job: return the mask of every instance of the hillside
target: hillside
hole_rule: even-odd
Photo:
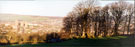
[[[21,21],[22,22],[34,24],[39,25],[43,25],[43,27],[41,28],[36,28],[39,29],[43,29],[49,31],[59,31],[61,29],[62,25],[62,21],[63,17],[57,17],[43,16],[39,16],[25,15],[11,14],[0,14],[0,24],[10,24],[11,25],[16,24],[16,21]]]
[[[61,20],[63,18],[61,17],[55,17],[43,16],[38,16],[26,15],[13,14],[0,14],[0,21],[5,21],[10,22],[18,20],[30,22],[35,21],[44,21],[52,19],[56,19],[54,20],[58,19]]]

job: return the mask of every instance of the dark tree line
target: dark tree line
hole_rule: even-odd
[[[135,24],[134,20],[135,21],[133,17],[135,17],[133,14],[134,14],[134,5],[130,3],[123,1],[122,1],[111,3],[107,5],[102,7],[97,5],[98,1],[99,0],[86,0],[88,1],[83,1],[77,4],[76,7],[74,7],[73,11],[69,13],[67,17],[64,18],[63,23],[64,27],[63,28],[65,31],[66,32],[71,34],[71,36],[77,36],[85,38],[86,36],[86,38],[97,37],[101,37],[105,36],[104,37],[108,36],[117,35],[121,34],[121,31],[124,35],[126,31],[128,35],[129,34],[132,34],[135,29],[134,29],[135,27],[132,25],[135,25]]]

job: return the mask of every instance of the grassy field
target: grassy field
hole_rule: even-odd
[[[9,46],[19,46],[30,47],[34,46],[37,47],[35,46],[46,47],[44,46],[53,47],[134,47],[135,43],[135,40],[133,38],[135,37],[131,36],[117,36],[115,37],[107,37],[103,38],[89,39],[71,39],[63,42],[51,43],[46,43],[34,44],[30,44],[16,45],[6,45]]]

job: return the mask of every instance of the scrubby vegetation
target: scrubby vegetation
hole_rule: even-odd
[[[37,44],[37,43],[44,43],[44,42],[60,42],[61,41],[60,35],[58,35],[59,34],[59,32],[41,32],[41,31],[38,31],[38,32],[31,32],[29,31],[29,32],[26,32],[24,33],[24,32],[22,32],[20,33],[20,32],[13,31],[13,29],[12,28],[7,29],[7,27],[1,27],[6,29],[6,31],[3,30],[2,29],[0,34],[0,43],[1,45],[5,45],[5,44]],[[9,27],[9,26],[8,26]],[[29,32],[30,32],[30,33]]]
[[[39,24],[29,23],[22,21],[17,21],[14,23],[7,23],[9,24],[5,23],[0,24],[0,45],[15,44],[32,44],[43,43],[48,42],[46,43],[55,42],[60,42],[61,40],[60,35],[61,35],[58,30],[60,29],[58,27],[55,31],[55,33],[52,27],[51,26],[53,25],[47,24],[49,25],[44,24],[46,25],[42,24]]]

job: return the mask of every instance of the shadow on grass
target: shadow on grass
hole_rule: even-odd
[[[96,38],[92,39],[84,38],[74,39],[70,39],[66,41],[53,43],[45,43],[33,44],[29,44],[15,45],[7,45],[10,46],[23,46],[27,47],[34,46],[42,46],[42,47],[46,46],[51,47],[73,47],[77,46],[78,47],[134,47],[135,43],[134,44],[135,40],[133,39],[131,38],[133,37],[121,36],[117,36],[115,37],[110,37]]]

